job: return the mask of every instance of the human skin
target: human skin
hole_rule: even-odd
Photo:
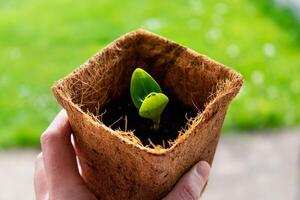
[[[37,156],[35,166],[34,184],[35,190],[36,200],[95,200],[97,199],[91,191],[86,186],[80,174],[75,152],[74,147],[71,141],[71,136],[72,132],[66,112],[63,109],[55,118],[50,125],[41,136],[41,142],[42,152]],[[163,200],[196,200],[200,199],[203,190],[208,179],[210,168],[209,164],[204,161],[200,161],[185,174],[178,182],[173,189]]]

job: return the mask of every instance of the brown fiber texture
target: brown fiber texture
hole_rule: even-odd
[[[240,74],[207,57],[160,36],[144,30],[140,29],[124,35],[111,43],[66,77],[55,83],[52,89],[57,100],[68,113],[70,123],[73,129],[84,180],[90,189],[96,194],[99,199],[110,200],[128,199],[135,200],[151,200],[160,199],[168,193],[183,174],[197,162],[203,160],[212,163],[226,111],[230,102],[237,94],[244,81]],[[125,95],[129,90],[131,74],[136,67],[141,67],[151,74],[156,80],[184,105],[198,110],[197,116],[189,121],[184,130],[180,131],[179,135],[170,148],[143,146],[133,132],[125,132],[121,130],[113,130],[101,122],[101,109],[109,101]]]

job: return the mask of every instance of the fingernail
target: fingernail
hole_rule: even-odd
[[[208,179],[209,174],[210,170],[210,166],[207,162],[203,161],[200,161],[196,166],[197,173],[206,180]]]

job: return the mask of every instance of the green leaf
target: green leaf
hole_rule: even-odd
[[[140,108],[143,102],[147,95],[148,95],[152,92],[160,93],[162,92],[160,87],[159,85],[147,72],[140,68],[136,68],[132,75],[131,80],[130,88],[131,98],[134,104],[137,109],[141,109]]]
[[[155,122],[153,123],[159,124],[160,120],[160,116],[165,108],[169,100],[167,96],[162,93],[159,93],[153,92],[146,96],[146,97],[142,103],[142,104],[139,110],[139,115],[145,118],[151,119]]]

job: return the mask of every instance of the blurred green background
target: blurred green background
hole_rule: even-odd
[[[39,136],[58,111],[59,107],[51,93],[50,88],[54,81],[60,79],[82,63],[110,42],[126,32],[142,27],[167,37],[179,43],[211,57],[233,68],[242,73],[246,81],[241,92],[231,105],[225,123],[224,131],[238,133],[242,131],[266,128],[287,127],[295,126],[300,123],[300,49],[300,25],[299,21],[288,8],[276,5],[270,0],[226,0],[222,1],[198,0],[186,1],[182,0],[170,1],[159,0],[153,1],[123,1],[99,0],[89,1],[51,0],[44,1],[36,0],[0,0],[0,147],[27,146],[37,146],[39,141]]]

